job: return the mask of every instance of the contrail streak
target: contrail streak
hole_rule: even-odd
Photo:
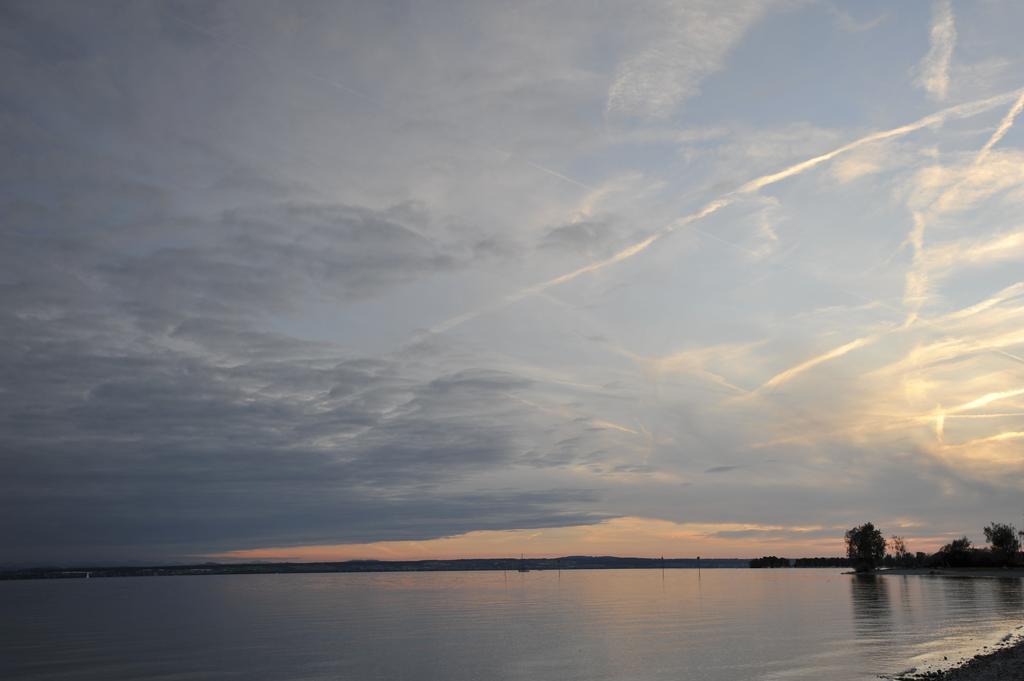
[[[566,283],[586,274],[600,270],[606,267],[628,259],[648,249],[652,244],[680,227],[705,217],[730,204],[733,200],[723,198],[710,203],[700,210],[670,223],[655,233],[607,258],[600,260],[559,276],[530,286],[508,295],[486,306],[456,316],[442,322],[429,329],[430,334],[442,333],[489,312],[497,310],[531,296],[540,294],[553,287]]]
[[[938,321],[959,321],[988,310],[1009,300],[1012,300],[1024,293],[1024,282],[1018,282],[1004,288],[988,298],[980,302],[975,304],[948,314],[938,319]]]
[[[838,156],[868,144],[902,136],[929,126],[941,124],[951,118],[964,118],[974,116],[1017,97],[1024,97],[1024,90],[1005,93],[988,98],[958,105],[933,113],[909,124],[867,135],[828,152],[788,167],[780,171],[762,176],[747,182],[736,189],[713,200],[697,211],[671,222],[642,240],[623,249],[611,256],[542,282],[529,286],[476,310],[461,314],[439,323],[430,329],[428,333],[443,333],[491,311],[497,310],[528,297],[541,293],[552,287],[567,283],[583,275],[595,272],[633,257],[645,251],[654,243],[680,229],[705,218],[734,203],[743,196],[755,193],[766,187],[807,171]],[[742,250],[739,245],[729,244]]]
[[[822,363],[839,357],[870,344],[891,333],[906,331],[910,326],[904,324],[879,333],[854,340],[776,374],[759,387],[749,393],[747,397],[755,396],[764,390],[776,387],[788,381],[801,373]],[[1017,296],[1024,290],[1024,282],[1019,282],[1006,288],[982,302],[947,315],[935,321],[917,318],[918,323],[938,329],[942,328],[939,323],[960,320],[986,310]],[[988,404],[980,400],[948,410],[939,410],[943,415]],[[1001,399],[1005,397],[1024,394],[1023,390],[1004,393],[994,393],[986,396],[981,400]],[[994,347],[992,353],[1023,363],[1024,358]],[[883,303],[882,308],[897,309]]]
[[[965,118],[979,114],[1007,101],[1016,95],[1024,98],[1024,91],[1015,91],[1010,93],[1004,93],[990,98],[962,104],[939,111],[906,125],[870,134],[824,154],[794,165],[781,171],[752,180],[741,187],[736,193],[752,193],[762,188],[801,173],[831,159],[865,145],[872,143],[902,136],[928,126],[941,124],[950,118]]]
[[[954,412],[966,411],[976,409],[987,405],[993,402],[1017,396],[1024,394],[1024,389],[1015,389],[1012,390],[990,393],[950,410]]]
[[[1018,439],[1024,439],[1024,432],[1018,431],[1009,431],[990,436],[976,439],[961,443],[958,447],[968,447],[988,443],[999,442]]]
[[[525,164],[535,169],[572,184],[592,192],[598,189],[587,184],[530,160],[512,154],[511,156],[520,158]]]
[[[1024,93],[1022,93],[1014,105],[1004,117],[996,130],[980,151],[975,159],[974,164],[977,165],[985,160],[993,146],[999,142],[1011,128],[1017,118],[1024,109]]]
[[[913,249],[912,265],[906,276],[904,303],[912,307],[905,322],[907,327],[918,319],[918,314],[926,298],[929,286],[929,273],[924,251],[924,237],[929,219],[933,219],[945,208],[946,202],[955,196],[970,177],[969,171],[932,202],[928,215],[915,210],[913,216],[914,225],[907,240]],[[997,128],[976,155],[970,168],[977,168],[986,160],[992,149],[1008,132],[1024,108],[1024,91],[1022,91]]]
[[[788,381],[800,374],[820,364],[845,355],[852,351],[870,344],[879,339],[880,334],[866,337],[859,338],[831,350],[775,375],[754,392],[759,392],[766,389],[771,389]]]

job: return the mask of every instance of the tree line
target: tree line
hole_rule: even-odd
[[[845,536],[848,557],[853,567],[859,572],[870,572],[880,566],[891,567],[955,568],[964,567],[1010,567],[1022,564],[1021,544],[1024,539],[1024,531],[1017,531],[1012,524],[994,522],[982,529],[988,546],[977,548],[967,536],[953,540],[932,554],[920,552],[910,553],[903,537],[893,535],[887,543],[882,532],[869,523],[849,529]]]
[[[953,540],[934,553],[911,552],[904,538],[895,534],[887,541],[882,532],[869,522],[852,528],[845,533],[847,557],[786,559],[775,556],[767,556],[751,560],[749,566],[753,568],[810,567],[852,567],[858,572],[870,572],[879,567],[902,568],[1010,567],[1024,564],[1021,547],[1024,542],[1024,531],[1019,531],[1011,524],[993,522],[983,529],[987,546],[978,547],[966,536]]]
[[[788,567],[805,568],[846,567],[852,567],[849,559],[845,557],[808,557],[791,559],[774,556],[766,556],[748,561],[750,568],[784,568]]]

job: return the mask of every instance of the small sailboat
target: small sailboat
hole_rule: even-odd
[[[530,570],[525,563],[524,554],[521,554],[520,562],[517,571],[520,572],[529,572]]]

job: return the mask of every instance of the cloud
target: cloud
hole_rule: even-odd
[[[652,380],[656,382],[674,373],[687,373],[705,380],[714,385],[721,386],[734,393],[745,394],[746,390],[733,384],[718,372],[727,367],[734,367],[739,363],[746,363],[760,344],[756,342],[740,344],[721,344],[712,346],[682,349],[657,357],[645,357],[628,354]]]
[[[990,393],[970,401],[951,410],[954,412],[971,410],[979,408],[1000,400],[1021,395],[1024,395],[1024,388]]]
[[[923,89],[934,99],[942,100],[946,98],[950,81],[949,74],[950,64],[957,37],[957,33],[951,0],[934,0],[932,6],[932,22],[930,28],[930,49],[918,66],[915,84]]]
[[[1014,461],[1005,449],[1013,438],[994,437],[1004,432],[1015,432],[1021,406],[1013,402],[1020,396],[1019,375],[1008,368],[1001,351],[1024,342],[1018,330],[1023,310],[1014,303],[1021,287],[1017,283],[982,301],[930,319],[922,318],[915,326],[896,326],[876,337],[869,355],[862,356],[860,362],[830,376],[830,381],[842,384],[842,393],[834,400],[822,394],[819,383],[795,384],[792,390],[800,399],[812,395],[831,404],[804,414],[784,414],[779,423],[770,424],[770,430],[784,435],[766,444],[828,448],[830,443],[855,441],[883,450],[908,441],[961,478],[1001,487],[1001,476],[1012,475]],[[962,455],[965,441],[978,445],[969,456]],[[998,402],[1000,409],[986,408]]]
[[[831,173],[841,185],[886,171],[891,171],[901,166],[917,164],[918,160],[916,152],[912,153],[893,144],[879,143],[859,149],[838,159],[832,164]]]
[[[760,19],[768,8],[766,3],[752,2],[731,3],[727,6],[715,2],[700,1],[685,3],[664,3],[654,8],[655,21],[642,27],[642,49],[626,57],[618,67],[613,81],[608,91],[606,109],[609,114],[640,117],[665,118],[671,115],[688,99],[698,93],[702,81],[721,68],[728,53],[756,21]]]
[[[468,4],[453,8],[319,2],[254,7],[230,0],[213,6],[19,3],[5,8],[0,28],[0,151],[0,222],[0,537],[7,561],[156,560],[248,550],[412,550],[412,544],[486,551],[525,541],[619,552],[682,541],[722,555],[783,546],[786,533],[820,523],[826,532],[862,521],[865,507],[916,521],[930,537],[1017,507],[1022,478],[1012,456],[1024,406],[1015,394],[963,411],[959,406],[1020,389],[1021,301],[1014,254],[1020,250],[1021,157],[1014,146],[1022,93],[1000,79],[962,84],[981,98],[916,119],[921,98],[905,91],[905,72],[876,68],[905,56],[830,29],[820,5],[786,2],[786,21],[760,21],[775,3]],[[908,258],[899,247],[908,208],[923,212],[952,186],[923,240],[932,295],[917,324],[898,326]],[[984,61],[1015,64],[1012,24],[958,5],[958,20],[986,35]],[[815,60],[778,45],[825,36]],[[832,14],[847,30],[866,29],[865,18]],[[791,535],[795,551],[830,547]],[[441,336],[411,331],[444,319]],[[768,382],[758,399],[735,399]],[[912,122],[879,130],[883,119]]]
[[[776,374],[769,379],[757,389],[758,392],[773,389],[791,380],[797,376],[821,364],[838,358],[872,343],[878,340],[879,336],[875,335],[859,338],[844,344]]]
[[[924,257],[924,266],[931,274],[933,280],[941,276],[948,276],[951,271],[972,266],[976,267],[1004,261],[1024,259],[1024,231],[1015,231],[980,240],[976,239],[968,239],[938,244],[929,248]]]
[[[934,113],[905,125],[869,134],[830,151],[792,165],[780,171],[761,176],[742,185],[736,192],[742,194],[756,192],[763,188],[802,173],[839,156],[867,145],[903,136],[926,127],[943,124],[946,120],[971,117],[990,109],[1016,97],[1018,93],[1007,93],[954,106]]]
[[[595,493],[584,489],[514,491],[484,484],[472,492],[459,486],[470,476],[511,465],[523,455],[516,426],[535,419],[504,396],[528,389],[531,382],[501,371],[466,369],[415,379],[398,361],[338,356],[336,350],[283,338],[251,336],[239,352],[230,352],[226,325],[198,320],[176,327],[173,338],[188,338],[199,352],[166,344],[158,354],[146,350],[159,339],[117,349],[94,338],[87,347],[74,342],[73,329],[53,320],[20,319],[8,313],[3,322],[9,331],[0,351],[8,370],[0,397],[0,464],[5,469],[0,534],[11,555],[66,561],[158,558],[271,542],[397,538],[420,539],[489,526],[494,529],[588,522]],[[23,338],[32,338],[33,352],[25,354]]]
[[[830,151],[792,165],[780,171],[760,176],[745,183],[735,190],[713,199],[697,210],[674,220],[642,239],[609,256],[547,280],[529,286],[480,308],[457,315],[432,326],[429,332],[434,334],[445,333],[474,319],[553,288],[627,260],[644,252],[658,241],[684,228],[696,229],[692,225],[733,204],[743,195],[756,193],[764,188],[808,171],[841,155],[869,144],[902,136],[926,127],[940,124],[951,118],[972,117],[1006,101],[1018,93],[1009,93],[962,104],[931,114],[912,123],[867,135]]]
[[[906,275],[904,302],[910,308],[908,322],[915,318],[929,296],[931,270],[936,266],[949,269],[958,258],[950,258],[950,245],[934,254],[925,248],[924,239],[927,227],[946,213],[962,211],[1002,190],[1020,184],[1019,163],[1006,161],[1018,155],[1013,152],[992,158],[993,147],[1005,137],[1024,107],[1024,93],[1021,93],[969,165],[951,170],[941,167],[931,167],[918,175],[916,188],[909,197],[912,209],[913,226],[907,239],[913,250],[913,263]],[[964,262],[981,259],[1003,257],[1006,249],[1015,246],[1014,236],[1001,236],[996,243],[964,247],[952,246],[952,250],[966,250]]]
[[[543,236],[539,248],[582,254],[591,256],[608,250],[610,246],[623,240],[610,222],[589,220],[575,222],[550,228]]]

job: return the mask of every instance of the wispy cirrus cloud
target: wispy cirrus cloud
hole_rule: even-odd
[[[724,7],[719,3],[702,1],[686,3],[661,3],[653,8],[660,20],[643,26],[644,39],[640,50],[626,57],[618,68],[607,95],[606,112],[611,115],[665,118],[674,113],[687,99],[696,95],[704,78],[721,69],[727,55],[744,34],[769,8],[769,3],[741,1]]]
[[[932,7],[932,20],[929,32],[929,50],[916,69],[918,73],[915,84],[925,90],[932,98],[941,100],[946,98],[950,83],[950,65],[957,38],[956,26],[951,0],[934,0]]]
[[[695,229],[693,225],[729,206],[746,195],[754,194],[765,188],[813,169],[849,152],[874,143],[900,137],[930,126],[939,125],[949,119],[972,117],[1014,98],[1017,92],[999,95],[954,106],[931,114],[908,124],[866,135],[832,150],[797,163],[777,172],[766,174],[746,182],[737,188],[710,201],[698,210],[673,220],[648,236],[611,255],[547,280],[526,287],[476,310],[471,310],[436,324],[429,329],[430,333],[444,333],[478,317],[587,275],[628,260],[646,251],[660,240],[685,228]]]
[[[932,167],[922,174],[923,188],[911,196],[911,201],[918,204],[912,211],[913,226],[907,238],[912,250],[912,267],[907,271],[904,299],[909,309],[908,320],[912,322],[929,296],[930,272],[935,264],[949,267],[974,260],[1004,256],[1015,243],[1013,236],[1002,236],[987,245],[972,245],[965,249],[952,246],[953,250],[966,251],[964,261],[948,257],[950,246],[936,254],[928,254],[924,241],[928,225],[941,217],[944,213],[963,210],[1003,189],[1019,184],[1022,178],[1019,164],[992,157],[993,147],[1005,137],[1024,108],[1024,91],[1017,98],[983,146],[966,167],[949,170],[941,167]],[[928,198],[923,201],[919,198],[922,194]],[[941,187],[937,196],[932,192]]]

